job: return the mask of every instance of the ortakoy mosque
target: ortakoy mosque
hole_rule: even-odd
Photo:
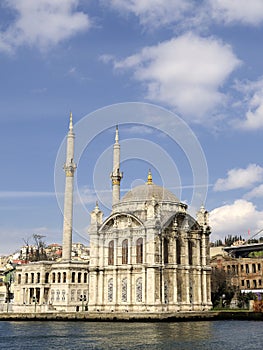
[[[111,175],[112,185],[112,213],[105,219],[97,204],[91,214],[91,223],[89,228],[90,242],[90,263],[71,260],[72,236],[74,174],[76,167],[74,160],[74,133],[71,113],[67,140],[66,162],[64,166],[65,180],[63,239],[63,250],[62,261],[58,262],[43,261],[18,266],[16,272],[13,310],[22,312],[33,311],[36,306],[38,312],[56,311],[71,311],[82,310],[83,306],[90,312],[154,312],[203,311],[211,308],[210,284],[211,272],[209,261],[209,240],[210,230],[208,222],[208,213],[202,206],[195,219],[187,213],[187,205],[183,203],[170,191],[153,183],[150,170],[146,183],[134,188],[120,199],[120,188],[122,176],[120,169],[120,149],[118,128],[116,128],[115,141],[113,148],[113,167]]]

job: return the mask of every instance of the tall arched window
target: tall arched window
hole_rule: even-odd
[[[108,285],[108,302],[112,302],[113,300],[113,278],[111,278],[110,280],[109,278]]]
[[[167,243],[169,243],[167,238],[165,237],[164,236],[163,245],[164,245],[163,248],[163,253],[164,255],[163,260],[164,264],[168,264],[169,260],[168,262],[168,250],[169,244]]]
[[[75,301],[75,290],[71,290],[71,301]]]
[[[136,283],[136,302],[142,302],[142,278],[140,277],[141,278],[137,278]]]
[[[71,281],[73,283],[75,283],[75,272],[72,272]]]
[[[180,239],[177,239],[176,244],[176,261],[179,266],[181,263],[181,244]]]
[[[122,264],[128,264],[128,241],[126,238],[122,243]]]
[[[53,271],[52,276],[52,283],[55,283],[55,273]]]
[[[193,263],[193,244],[191,240],[189,238],[188,243],[188,261],[189,265],[192,265]]]
[[[45,283],[49,283],[49,274],[47,271],[45,274]]]
[[[81,283],[81,274],[82,276],[81,272],[78,272],[78,283]]]
[[[87,273],[84,273],[84,281],[82,282],[87,283]]]
[[[127,302],[127,278],[124,278],[122,281],[122,302]]]
[[[62,273],[58,272],[57,277],[57,282],[60,283],[61,283],[61,274]]]
[[[63,283],[66,283],[66,272],[63,272]]]
[[[143,240],[144,239],[140,238],[138,240],[137,238],[136,245],[136,263],[143,263]]]
[[[114,242],[113,240],[109,242],[108,251],[108,265],[114,265]]]

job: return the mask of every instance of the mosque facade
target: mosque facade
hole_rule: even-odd
[[[136,187],[120,198],[120,187],[123,174],[120,170],[120,149],[118,128],[116,128],[115,141],[113,148],[113,169],[111,174],[112,186],[112,211],[105,220],[97,203],[91,214],[91,221],[89,229],[90,243],[90,262],[71,261],[73,209],[74,175],[76,167],[74,160],[74,142],[75,138],[71,113],[67,142],[66,162],[64,166],[65,176],[64,216],[63,233],[63,253],[61,262],[36,262],[17,267],[14,289],[14,311],[76,311],[87,310],[91,312],[159,312],[204,311],[211,308],[211,274],[209,250],[209,240],[210,230],[207,211],[201,207],[195,220],[187,211],[187,205],[181,202],[173,193],[162,187],[154,184],[150,170],[146,183]]]

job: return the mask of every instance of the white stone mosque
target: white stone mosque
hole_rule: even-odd
[[[149,170],[147,182],[133,189],[120,198],[120,187],[123,174],[120,170],[120,149],[118,128],[116,128],[115,141],[113,148],[113,167],[111,175],[112,185],[112,212],[105,220],[97,204],[91,214],[91,223],[89,228],[90,242],[90,262],[73,261],[71,257],[72,237],[74,177],[76,166],[74,162],[74,146],[75,136],[73,128],[72,113],[70,119],[67,143],[66,161],[64,166],[65,180],[63,239],[63,253],[61,262],[41,261],[17,266],[14,288],[14,297],[13,310],[19,312],[74,311],[103,312],[137,312],[141,313],[154,312],[204,311],[211,308],[210,285],[209,239],[210,231],[208,220],[208,213],[202,206],[195,219],[187,213],[187,205],[183,203],[172,193],[166,189],[153,183],[151,173]]]

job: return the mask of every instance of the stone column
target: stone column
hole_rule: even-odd
[[[188,254],[188,244],[187,233],[183,231],[184,232],[181,232],[182,239],[181,244],[181,269],[182,267],[181,274],[182,279],[181,290],[181,310],[188,310],[189,308],[190,301],[189,300],[189,275]]]
[[[202,233],[201,244],[201,256],[202,274],[202,301],[203,305],[206,305],[207,303],[207,288],[206,269],[206,238],[204,233]]]
[[[197,238],[196,241],[196,267],[195,286],[195,294],[196,296],[195,301],[199,309],[201,307],[202,299],[202,293],[201,274],[201,270],[200,251],[200,239]]]

